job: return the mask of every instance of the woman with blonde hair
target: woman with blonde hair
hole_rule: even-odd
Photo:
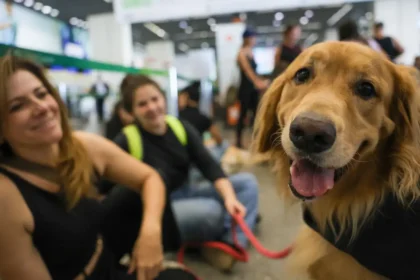
[[[2,122],[0,133],[0,229],[0,279],[5,280],[46,280],[50,279],[69,280],[82,280],[86,279],[109,280],[133,279],[152,280],[158,275],[163,257],[161,241],[161,217],[164,206],[165,190],[162,180],[155,170],[130,156],[106,139],[92,134],[72,131],[67,116],[67,112],[58,94],[45,75],[42,68],[32,62],[10,55],[0,58],[0,118]],[[94,179],[104,177],[129,187],[141,194],[144,204],[144,212],[141,230],[134,249],[128,274],[116,268],[112,253],[100,235],[103,219],[102,205],[94,196]],[[137,269],[137,278],[132,273]]]

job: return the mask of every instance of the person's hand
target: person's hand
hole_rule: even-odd
[[[267,89],[267,88],[269,85],[269,81],[267,80],[258,78],[255,82],[254,85],[258,90],[263,90]]]
[[[242,217],[245,217],[246,213],[246,209],[244,205],[240,202],[238,201],[236,197],[231,197],[233,198],[228,198],[224,201],[226,209],[231,216],[238,214]]]
[[[135,244],[130,264],[128,273],[131,274],[135,271],[137,271],[137,280],[152,280],[156,278],[159,274],[161,270],[161,266],[163,261],[163,253],[161,237],[161,226],[155,226],[143,225],[142,228],[141,233]]]

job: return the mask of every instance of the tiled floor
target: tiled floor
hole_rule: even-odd
[[[290,209],[286,209],[276,193],[276,184],[267,167],[261,166],[252,168],[250,171],[256,175],[260,184],[260,212],[263,218],[258,231],[258,237],[264,246],[271,250],[280,250],[290,245],[300,223],[300,213],[298,208]],[[272,260],[262,257],[254,249],[250,249],[251,257],[249,263],[238,263],[231,274],[224,274],[217,271],[205,263],[200,259],[192,259],[187,257],[186,264],[204,280],[280,280],[292,280],[285,276],[283,265],[284,260]],[[96,133],[101,133],[102,129],[93,118],[87,126],[75,123],[76,128],[85,130]],[[225,137],[230,140],[234,139],[233,131],[227,131]],[[249,143],[249,130],[245,136],[244,143]]]

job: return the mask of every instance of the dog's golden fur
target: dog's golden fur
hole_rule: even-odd
[[[324,116],[333,122],[337,131],[337,137],[333,146],[323,158],[326,166],[337,168],[347,165],[347,170],[343,176],[327,194],[305,205],[311,212],[322,233],[335,218],[339,224],[339,230],[335,233],[338,238],[345,230],[351,229],[352,238],[356,237],[361,226],[366,223],[387,194],[394,193],[403,205],[409,207],[410,202],[419,198],[420,190],[417,186],[420,174],[420,150],[419,97],[415,75],[415,71],[410,68],[393,64],[369,48],[357,43],[329,42],[315,45],[303,52],[273,84],[263,97],[257,116],[254,134],[254,151],[261,153],[270,152],[278,178],[280,194],[288,201],[297,201],[292,194],[288,185],[290,178],[290,159],[295,159],[293,145],[288,136],[290,123],[299,113],[311,111]],[[309,273],[310,277],[317,280],[386,279],[369,271],[350,256],[334,247],[309,227],[304,226],[294,244],[294,249],[289,261],[295,270]],[[355,84],[362,79],[371,81],[376,90],[377,96],[366,101],[354,93]],[[311,80],[303,84],[297,84],[294,80],[295,72],[304,67],[310,67],[312,74]]]

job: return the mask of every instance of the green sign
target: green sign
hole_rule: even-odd
[[[149,6],[152,4],[153,0],[122,0],[122,6],[124,9],[139,8],[147,6]]]

